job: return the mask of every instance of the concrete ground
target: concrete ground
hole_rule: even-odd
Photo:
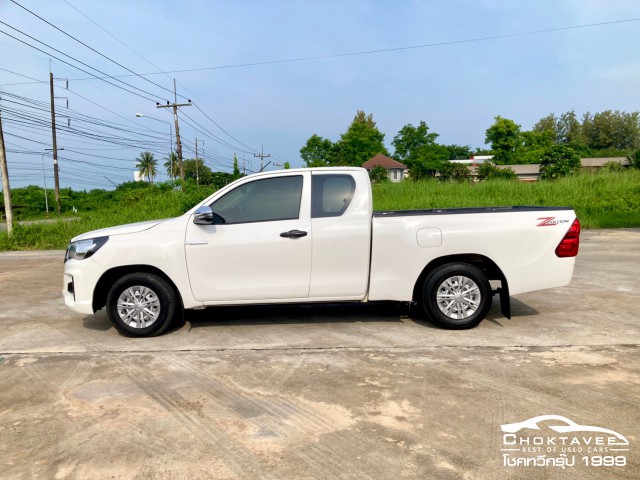
[[[574,279],[568,287],[513,297],[513,319],[501,317],[497,298],[487,320],[471,331],[447,331],[409,317],[404,307],[393,304],[210,309],[188,315],[187,325],[156,339],[130,339],[119,335],[110,325],[103,310],[92,317],[75,314],[64,307],[61,295],[63,251],[0,253],[0,477],[7,479],[394,479],[589,479],[640,478],[640,329],[640,230],[584,231]],[[550,427],[568,424],[557,418],[539,420],[539,430],[526,428],[514,434],[503,434],[501,426],[543,415],[559,415],[580,424],[608,430],[559,433]]]

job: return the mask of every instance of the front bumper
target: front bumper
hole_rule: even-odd
[[[93,303],[93,296],[96,285],[104,270],[90,258],[82,260],[78,260],[70,259],[65,263],[62,292],[66,306],[77,313],[90,314],[94,314]]]

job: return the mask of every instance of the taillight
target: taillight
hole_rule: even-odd
[[[573,257],[577,256],[579,248],[580,224],[577,217],[568,231],[558,246],[555,251],[556,255],[561,258],[566,257]]]

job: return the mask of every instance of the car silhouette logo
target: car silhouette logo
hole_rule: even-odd
[[[542,415],[520,422],[501,425],[502,431],[506,433],[516,433],[524,429],[541,430],[538,424],[545,421],[552,420],[564,423],[560,425],[546,425],[547,428],[559,433],[586,432],[594,432],[606,434],[616,437],[617,441],[610,441],[608,445],[629,445],[629,441],[622,435],[610,429],[594,426],[578,424],[567,418],[559,415]]]

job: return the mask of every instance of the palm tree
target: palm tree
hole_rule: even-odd
[[[135,165],[138,170],[141,177],[147,177],[148,181],[153,185],[153,180],[157,173],[157,162],[151,152],[146,151],[141,153],[137,159],[138,163]]]
[[[176,153],[172,151],[169,155],[169,157],[165,157],[164,167],[166,168],[167,173],[169,177],[174,179],[179,177],[179,163],[178,158]]]

